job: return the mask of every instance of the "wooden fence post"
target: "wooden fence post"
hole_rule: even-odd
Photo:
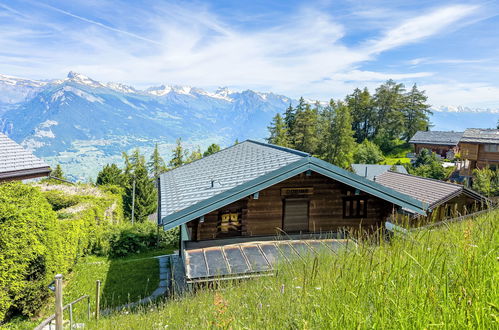
[[[101,282],[102,281],[98,280],[96,282],[96,308],[95,317],[98,321],[100,314],[100,292]]]
[[[58,273],[55,277],[55,312],[56,330],[62,330],[63,328],[63,298],[62,291],[63,279],[63,275]]]

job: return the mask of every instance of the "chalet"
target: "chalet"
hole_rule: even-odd
[[[381,226],[392,213],[401,208],[415,213],[425,215],[428,206],[425,202],[377,183],[313,157],[306,153],[273,145],[252,141],[246,141],[204,158],[162,174],[158,179],[159,197],[158,224],[166,230],[180,226],[181,241],[180,254],[184,264],[187,279],[192,282],[206,280],[216,275],[231,275],[268,269],[275,257],[276,244],[261,243],[280,235],[291,237],[325,237],[320,234],[339,232],[341,228],[369,229]],[[297,241],[295,247],[285,244],[290,251],[297,251],[322,242],[316,241],[305,243]],[[339,244],[337,240],[322,244]]]
[[[357,175],[362,176],[367,179],[372,180],[377,176],[389,171],[392,170],[393,165],[387,165],[365,164],[351,164],[352,169]],[[395,165],[394,169],[397,172],[407,174],[407,171],[403,165]]]
[[[467,214],[471,212],[488,206],[490,202],[488,199],[474,191],[463,186],[438,180],[420,177],[412,175],[388,171],[379,175],[374,178],[375,182],[399,192],[410,196],[428,205],[427,215],[432,221],[436,221],[451,217]]]
[[[435,153],[445,159],[453,159],[455,155],[459,152],[459,142],[464,132],[442,131],[418,131],[411,139],[409,143],[413,145],[415,154],[418,155],[422,149],[427,149]]]
[[[21,180],[47,176],[50,174],[51,170],[49,166],[41,160],[23,148],[5,135],[0,132],[0,182],[15,180]]]
[[[460,141],[459,145],[461,152],[461,162],[458,166],[460,170],[460,175],[465,176],[472,176],[472,169],[488,167],[495,170],[499,164],[499,129],[479,129],[469,128],[471,129],[466,129]]]

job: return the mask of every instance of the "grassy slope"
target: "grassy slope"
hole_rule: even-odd
[[[95,312],[95,302],[96,280],[101,280],[101,309],[119,306],[127,303],[136,301],[151,294],[159,285],[159,268],[157,259],[151,257],[172,253],[172,250],[164,250],[149,251],[123,258],[109,259],[105,257],[89,256],[82,258],[73,271],[65,280],[66,284],[63,291],[65,304],[76,299],[85,294],[89,294],[91,298],[91,311]],[[76,322],[86,321],[87,305],[86,300],[75,305],[74,313]],[[39,324],[41,320],[33,321],[15,320],[9,324],[10,328],[26,329],[31,328]],[[53,298],[41,314],[46,317],[53,313]],[[69,318],[67,311],[64,318]]]
[[[283,265],[277,276],[263,278],[237,283],[225,284],[217,290],[201,290],[195,295],[176,301],[168,302],[157,308],[147,308],[135,314],[117,315],[89,324],[90,329],[162,329],[167,327],[176,329],[216,327],[231,328],[381,328],[473,328],[488,329],[497,328],[499,300],[498,287],[498,226],[499,210],[471,221],[455,224],[437,230],[415,233],[410,240],[394,239],[391,245],[383,242],[379,248],[369,244],[361,245],[357,250],[337,255],[325,254],[289,265]]]

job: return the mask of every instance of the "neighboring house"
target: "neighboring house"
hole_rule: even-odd
[[[47,164],[23,148],[4,134],[0,133],[0,182],[15,180],[21,180],[49,176],[51,169]]]
[[[493,169],[497,168],[499,164],[499,129],[478,129],[470,128],[465,131],[461,139],[459,144],[461,151],[461,158],[462,160],[458,167],[462,176],[472,176],[472,169],[489,167]]]
[[[488,206],[489,202],[487,198],[470,189],[466,188],[461,185],[445,182],[438,180],[420,177],[407,174],[398,173],[389,171],[375,177],[375,182],[402,193],[410,196],[424,203],[428,204],[428,216],[434,221],[470,213]]]
[[[418,131],[411,139],[408,143],[413,144],[415,154],[418,155],[422,149],[427,149],[437,154],[443,158],[449,159],[453,159],[455,155],[460,151],[458,145],[460,140],[463,135],[463,132],[444,131]]]
[[[373,181],[373,178],[381,174],[391,170],[393,166],[391,165],[387,165],[365,164],[351,164],[352,170],[358,175]],[[403,165],[395,165],[396,172],[407,174],[407,171]]]
[[[346,227],[357,229],[362,228],[368,230],[382,225],[392,213],[400,209],[405,209],[415,213],[425,215],[427,206],[424,202],[313,157],[306,153],[273,145],[252,141],[246,141],[204,158],[162,174],[159,178],[159,199],[158,222],[166,230],[180,226],[181,240],[180,252],[190,280],[194,281],[195,277],[212,276],[215,271],[205,270],[209,258],[222,262],[224,271],[245,266],[238,264],[239,259],[245,265],[268,261],[268,257],[261,256],[264,247],[254,247],[243,260],[240,253],[246,248],[236,247],[222,253],[219,247],[201,253],[194,247],[220,245],[228,241],[259,241],[279,235],[330,233],[339,231]],[[219,260],[230,260],[229,252],[239,256],[230,267]]]

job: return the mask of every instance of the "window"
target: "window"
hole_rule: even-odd
[[[349,196],[343,198],[343,218],[361,218],[367,216],[367,196]]]
[[[485,144],[484,149],[485,152],[498,152],[499,150],[499,146],[496,144]]]

